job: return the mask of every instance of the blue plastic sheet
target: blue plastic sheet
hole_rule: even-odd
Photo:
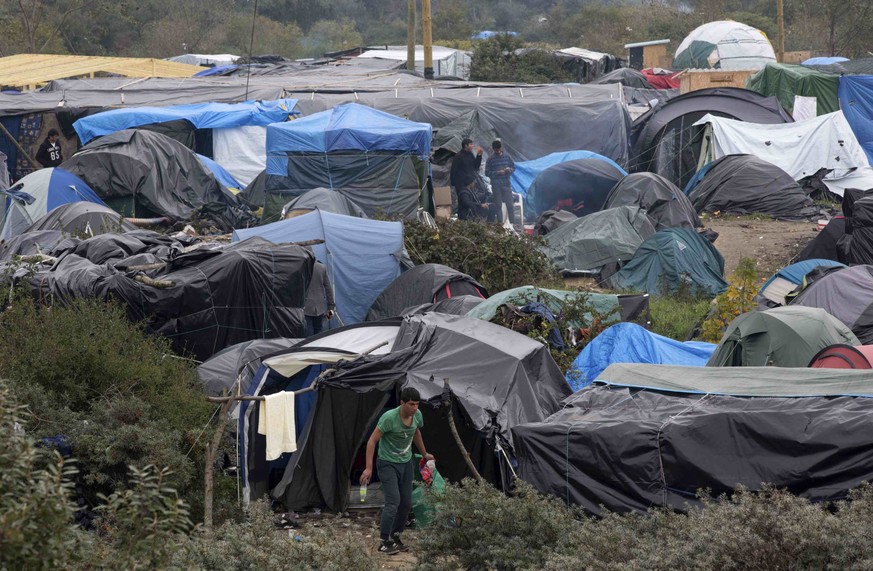
[[[838,95],[841,109],[847,121],[871,163],[873,163],[873,76],[842,76],[839,82]]]
[[[243,185],[233,177],[234,176],[218,163],[212,159],[203,155],[197,154],[198,158],[201,162],[215,177],[217,181],[229,189],[240,190],[245,189],[245,185]]]

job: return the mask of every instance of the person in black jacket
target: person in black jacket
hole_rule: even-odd
[[[50,129],[46,138],[39,148],[35,158],[44,167],[55,167],[60,165],[63,161],[59,139],[59,132],[55,129]]]
[[[476,155],[473,154],[473,141],[466,137],[462,142],[462,149],[453,159],[450,175],[450,182],[452,189],[452,207],[453,213],[461,214],[459,206],[461,191],[475,186],[476,180],[476,175],[481,165],[482,159],[482,149],[479,147]]]

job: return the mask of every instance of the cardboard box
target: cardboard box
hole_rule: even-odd
[[[436,187],[434,190],[434,203],[437,207],[446,205],[451,206],[452,202],[451,195],[451,188],[447,186],[443,187]]]
[[[451,206],[449,205],[447,206],[437,206],[435,210],[435,219],[440,220],[447,220],[451,217],[452,211]]]

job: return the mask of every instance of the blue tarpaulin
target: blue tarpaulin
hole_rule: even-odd
[[[227,128],[245,126],[263,126],[287,120],[290,116],[299,112],[294,111],[298,99],[280,99],[272,101],[248,101],[240,103],[206,103],[160,107],[138,107],[114,109],[79,119],[73,124],[82,145],[97,137],[140,126],[177,120],[188,120],[198,129]]]
[[[612,363],[633,363],[666,364],[704,367],[717,345],[710,343],[689,341],[681,342],[653,333],[634,323],[619,323],[606,329],[587,345],[574,361],[571,369],[567,374],[568,384],[576,391],[592,383]]]
[[[350,324],[364,321],[368,310],[376,298],[401,272],[399,258],[404,247],[402,223],[365,219],[315,210],[308,214],[254,228],[234,231],[232,239],[235,243],[253,236],[259,236],[275,243],[297,242],[322,238],[326,243],[311,247],[318,261],[324,264],[334,289],[337,311],[343,324]],[[339,324],[334,317],[331,321],[331,326]]]
[[[203,155],[197,154],[198,158],[201,162],[215,177],[217,181],[229,189],[240,190],[245,189],[245,185],[243,185],[238,181],[223,167],[218,163],[212,159]]]
[[[840,77],[838,92],[840,107],[853,132],[867,155],[868,161],[873,162],[873,76],[846,76]]]
[[[534,160],[515,163],[515,170],[511,177],[513,191],[525,196],[529,188],[538,175],[549,167],[562,163],[579,159],[594,158],[601,159],[614,166],[622,172],[626,172],[615,161],[597,153],[583,150],[556,152]]]
[[[431,124],[414,122],[359,104],[349,103],[287,123],[268,125],[266,142],[267,158],[267,174],[285,176],[287,172],[287,153],[326,153],[345,150],[365,152],[370,151],[397,151],[426,159],[430,156],[432,135]]]
[[[830,57],[816,57],[810,58],[800,63],[805,66],[828,65],[849,61],[849,59],[844,57],[838,56],[832,56]]]
[[[831,260],[823,259],[809,259],[792,264],[781,269],[768,279],[760,288],[759,293],[763,293],[770,284],[777,278],[782,278],[787,280],[794,284],[799,285],[802,283],[805,276],[816,267],[821,266],[829,267],[834,266],[846,267],[842,263]]]

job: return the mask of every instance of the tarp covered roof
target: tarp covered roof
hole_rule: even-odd
[[[373,302],[367,314],[367,320],[372,321],[399,316],[409,307],[426,303],[433,303],[445,298],[450,298],[460,295],[475,295],[481,298],[487,298],[488,292],[482,285],[469,275],[442,264],[429,263],[414,267],[404,272],[379,294]]]
[[[256,125],[265,126],[269,124],[285,121],[292,115],[298,113],[294,109],[297,103],[297,99],[280,99],[272,101],[248,101],[240,103],[205,103],[159,107],[145,107],[113,109],[78,119],[73,125],[82,144],[87,144],[91,139],[122,130],[149,124],[180,120],[187,120],[197,129],[225,128]]]
[[[793,112],[796,95],[816,98],[816,105],[817,115],[822,115],[836,111],[840,109],[837,93],[839,85],[839,75],[827,73],[799,65],[768,63],[765,67],[750,78],[748,84],[749,89],[767,96],[776,96],[787,111]]]

